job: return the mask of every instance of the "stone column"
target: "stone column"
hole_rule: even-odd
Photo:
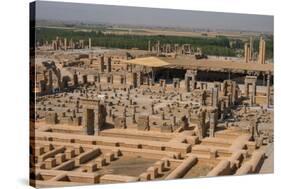
[[[57,81],[57,85],[60,90],[61,88],[61,73],[60,69],[57,69],[56,71]]]
[[[79,40],[81,50],[82,49],[84,49],[84,40]]]
[[[223,96],[227,96],[227,90],[228,84],[226,80],[224,80],[222,85],[224,86],[222,88],[223,92]]]
[[[191,82],[191,86],[192,90],[196,89],[196,76],[195,75],[191,75],[193,76],[190,78],[192,78]]]
[[[244,46],[244,59],[246,63],[248,63],[250,59],[250,48],[249,43],[245,43]]]
[[[237,85],[235,81],[232,81],[232,104],[235,105],[237,98],[237,94],[236,87]]]
[[[76,86],[78,85],[78,74],[77,76],[76,71],[73,75],[73,85]]]
[[[94,129],[95,135],[99,135],[100,131],[104,125],[106,121],[106,107],[98,101],[97,103],[96,101],[96,106],[97,108],[95,110],[95,114],[94,125],[95,125]]]
[[[136,108],[137,107],[133,106],[132,113],[132,121],[135,125],[136,121]]]
[[[266,45],[265,41],[261,35],[259,45],[259,64],[265,64],[265,51]]]
[[[259,136],[258,127],[258,123],[257,119],[254,119],[250,121],[250,127],[251,141],[255,141]]]
[[[138,72],[137,75],[137,86],[141,86],[143,83],[143,77],[142,72]]]
[[[48,90],[51,94],[53,91],[53,83],[52,72],[53,71],[49,70],[48,75]]]
[[[152,102],[151,107],[151,114],[154,115],[155,113],[154,108],[154,104]]]
[[[52,46],[53,50],[57,50],[57,45],[55,40],[52,41]]]
[[[67,50],[67,38],[64,38],[64,50]]]
[[[111,57],[107,57],[107,73],[110,73],[111,71]]]
[[[246,97],[249,97],[249,85],[246,81],[244,84],[244,92]]]
[[[155,76],[153,68],[151,70],[151,85],[154,85],[155,80]]]
[[[186,92],[190,92],[190,79],[187,72],[185,75],[185,86]]]
[[[177,121],[176,116],[173,116],[173,127],[176,127],[177,123]]]
[[[80,107],[79,103],[80,105],[79,100],[77,100],[75,106],[75,110],[78,114],[79,110],[79,105]]]
[[[201,105],[204,106],[206,105],[206,95],[207,95],[205,90],[203,90],[201,98]]]
[[[209,130],[209,135],[210,137],[214,137],[215,136],[215,132],[218,121],[218,113],[217,109],[214,109],[210,111],[209,116],[210,116],[209,121],[210,125]]]
[[[204,111],[200,111],[198,115],[198,117],[199,121],[197,125],[198,129],[198,136],[201,141],[206,135],[206,129],[205,120],[206,112]]]
[[[267,100],[267,107],[271,106],[270,105],[270,79],[271,75],[269,73],[267,76],[267,90],[266,94]]]
[[[212,88],[212,105],[213,107],[217,107],[218,105],[218,88],[214,87],[216,88]]]
[[[157,41],[157,54],[161,53],[160,52],[160,41]]]
[[[133,88],[137,88],[138,87],[137,84],[138,84],[137,79],[137,74],[138,73],[134,72],[132,74],[132,82]]]
[[[113,84],[114,79],[113,78],[113,74],[111,74],[110,77],[110,83]]]
[[[91,45],[91,38],[89,38],[88,45],[88,46],[90,50],[92,46]]]
[[[173,78],[173,85],[175,90],[179,90],[180,86],[180,79],[178,78]]]
[[[89,135],[90,135],[94,134],[95,126],[95,117],[94,110],[92,109],[84,109],[83,114],[83,125],[85,128],[85,133]]]
[[[101,56],[99,62],[100,72],[103,73],[104,73],[104,56]]]
[[[253,37],[250,37],[250,45],[249,56],[249,60],[252,61],[253,59]]]
[[[71,38],[69,43],[69,47],[72,49],[74,49],[74,44],[72,38]]]
[[[253,99],[253,102],[255,105],[256,101],[256,97],[255,99],[256,95],[256,83],[254,83],[252,84],[253,90],[252,91],[252,95],[251,95]]]
[[[204,83],[202,82],[200,82],[200,89],[203,90],[204,90]]]
[[[225,116],[225,103],[226,102],[222,101],[220,103],[220,119],[223,120],[224,120]]]

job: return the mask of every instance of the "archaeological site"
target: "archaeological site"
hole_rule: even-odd
[[[87,37],[77,37],[74,29],[64,29],[65,33],[46,36],[41,33],[48,27],[40,27],[36,24],[35,36],[30,65],[31,69],[30,152],[30,185],[37,187],[49,187],[131,182],[239,175],[273,173],[274,117],[274,79],[273,58],[269,57],[270,35],[259,32],[231,34],[225,33],[226,39],[230,44],[228,48],[238,54],[232,55],[216,54],[212,51],[207,51],[206,46],[174,40],[167,41],[163,36],[156,35],[157,30],[141,34],[134,28],[127,33],[117,33],[123,31],[109,29],[93,35],[85,29],[77,31],[87,33]],[[107,36],[125,36],[123,44],[132,36],[143,36],[142,46],[136,44],[118,47],[107,44]],[[205,38],[218,39],[207,32],[194,31],[192,35],[200,34],[199,39]],[[239,48],[234,45],[240,44]]]

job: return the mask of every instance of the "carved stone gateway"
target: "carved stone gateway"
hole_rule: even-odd
[[[244,92],[246,97],[250,98],[250,104],[251,106],[256,103],[256,87],[257,77],[255,76],[246,76],[245,81],[244,88]],[[251,94],[249,94],[249,88],[250,84],[252,87]]]
[[[208,113],[209,115],[209,136],[211,137],[215,137],[215,133],[218,122],[218,110],[215,108],[211,109],[210,109]]]
[[[197,71],[195,70],[187,70],[185,76],[185,87],[187,92],[190,92],[194,90],[195,88],[196,90],[196,83]]]
[[[100,131],[105,125],[106,119],[106,115],[107,115],[105,106],[99,101],[101,100],[94,100],[82,99],[81,102],[82,105],[84,110],[83,116],[83,120],[82,120],[84,127],[86,127],[87,134],[93,134],[98,135]]]
[[[180,88],[180,79],[178,78],[173,78],[173,85],[174,89],[179,90]]]
[[[83,125],[85,128],[85,130],[86,134],[91,135],[95,133],[95,114],[94,109],[85,108],[83,111]]]

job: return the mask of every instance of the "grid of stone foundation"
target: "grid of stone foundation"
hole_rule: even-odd
[[[58,48],[54,40],[52,51],[42,48],[37,51],[36,59],[36,73],[35,90],[36,94],[35,117],[31,125],[31,147],[30,151],[31,167],[31,183],[37,187],[78,185],[144,181],[229,175],[239,175],[259,173],[266,173],[264,167],[269,166],[274,162],[268,162],[268,155],[273,149],[273,87],[272,82],[273,74],[267,67],[259,66],[260,71],[250,68],[244,71],[242,67],[227,70],[223,69],[224,62],[215,70],[210,70],[199,66],[195,67],[186,67],[181,64],[163,64],[163,56],[170,56],[171,51],[179,45],[166,45],[164,49],[158,45],[150,47],[150,51],[132,50],[127,51],[118,49],[108,51],[91,47],[78,49]],[[192,51],[190,44],[182,45],[183,50],[178,52],[178,57],[172,57],[173,61],[179,60],[202,62],[193,56],[201,53]],[[79,41],[80,46],[84,46],[83,41]],[[246,61],[250,61],[249,54]],[[224,77],[228,72],[228,79]],[[155,58],[145,58],[151,56]]]

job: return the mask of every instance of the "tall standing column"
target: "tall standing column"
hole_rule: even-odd
[[[89,38],[88,46],[90,50],[91,48],[91,38]]]
[[[100,68],[100,72],[103,73],[104,71],[104,56],[101,56],[100,59],[99,64]]]
[[[255,99],[256,95],[256,83],[253,83],[252,86],[253,87],[252,91],[252,95],[251,95],[253,99],[253,102],[255,105],[256,101],[256,97]]]
[[[67,50],[67,38],[64,38],[64,50]]]
[[[157,41],[157,52],[159,55],[160,51],[160,41]]]
[[[73,85],[76,86],[78,85],[78,76],[76,72],[73,74]]]
[[[244,46],[244,58],[246,63],[250,62],[249,61],[250,53],[250,48],[248,43],[245,43]]]
[[[232,81],[232,104],[234,105],[236,103],[237,97],[236,85],[237,85],[235,81]]]
[[[265,41],[261,35],[259,45],[259,64],[265,64],[265,49],[266,45]]]
[[[188,76],[186,74],[185,79],[185,84],[186,92],[190,92],[190,80]]]
[[[106,69],[107,73],[110,73],[111,71],[111,57],[107,57],[107,65]]]
[[[216,108],[218,105],[218,88],[214,87],[216,88],[212,88],[212,106]]]
[[[53,71],[49,70],[48,75],[48,90],[51,94],[53,90],[53,83],[52,72]]]
[[[267,96],[267,107],[271,106],[270,105],[270,79],[271,75],[269,73],[267,76],[267,91],[266,96],[267,94],[266,98]]]
[[[250,96],[249,95],[249,84],[246,82],[245,81],[244,88],[244,92],[246,97]]]
[[[210,115],[209,120],[210,125],[209,130],[209,135],[210,137],[214,137],[215,135],[215,133],[218,121],[218,113],[216,108],[214,109],[209,112],[209,117]]]
[[[253,37],[250,37],[250,45],[249,56],[249,60],[252,61],[253,59]]]
[[[132,74],[132,82],[133,88],[137,88],[138,87],[137,84],[138,86],[137,78],[137,74],[138,73],[134,72]]]

